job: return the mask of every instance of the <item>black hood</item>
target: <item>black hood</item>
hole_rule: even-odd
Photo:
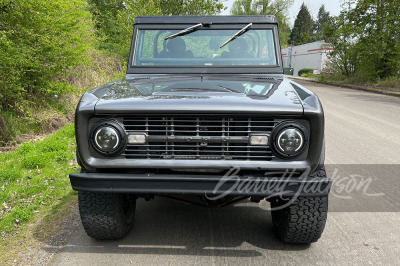
[[[242,80],[248,87],[253,87],[257,84],[270,84],[268,91],[264,89],[261,95],[252,91],[241,92],[230,88],[239,80],[218,79],[218,82],[212,81],[208,81],[202,77],[186,77],[179,79],[170,78],[156,79],[152,78],[138,79],[123,79],[110,83],[91,91],[99,99],[95,107],[95,112],[99,114],[144,113],[242,113],[250,112],[253,113],[257,112],[262,113],[274,113],[278,112],[282,115],[291,114],[303,114],[303,109],[302,103],[290,82],[286,79],[282,80],[254,80],[252,79]],[[154,91],[155,86],[162,87],[164,83],[170,85],[166,85],[163,89]],[[180,81],[173,84],[173,80]],[[219,86],[210,86],[217,84]]]

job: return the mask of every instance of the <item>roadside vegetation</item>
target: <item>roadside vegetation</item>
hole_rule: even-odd
[[[378,79],[374,80],[366,79],[355,76],[350,76],[334,75],[327,73],[323,73],[320,75],[302,75],[302,77],[314,78],[317,82],[349,88],[358,89],[374,92],[393,95],[400,96],[400,77],[389,77],[382,79]]]
[[[123,71],[122,63],[119,57],[105,50],[98,49],[99,39],[95,30],[95,25],[92,14],[88,10],[88,5],[85,0],[63,1],[49,1],[41,0],[35,1],[23,0],[19,1],[5,0],[0,3],[0,49],[1,53],[0,68],[0,146],[3,151],[8,149],[16,144],[35,138],[39,135],[50,133],[72,121],[75,107],[81,93],[112,79],[119,77]]]
[[[0,247],[0,261],[3,266],[7,259],[12,257],[23,248],[22,244],[27,241],[20,237],[24,235],[28,225],[36,221],[45,217],[56,209],[61,209],[66,202],[69,202],[74,193],[71,188],[69,181],[68,174],[79,170],[75,160],[75,150],[74,125],[69,125],[64,127],[56,133],[47,137],[43,140],[34,142],[28,141],[19,146],[16,150],[0,154],[0,232],[1,236]],[[52,227],[47,224],[47,228],[43,228],[43,232],[47,231]],[[43,234],[37,237],[46,237],[49,235]],[[55,222],[54,215],[52,215],[53,222]]]
[[[302,76],[316,77],[318,81],[331,84],[398,94],[400,90],[400,19],[399,15],[400,1],[347,0],[342,3],[342,10],[338,17],[333,17],[321,6],[317,19],[313,20],[305,4],[300,9],[290,36],[289,44],[298,45],[313,41],[324,40],[332,45],[333,50],[329,55],[329,64],[322,74],[317,76],[305,72]]]
[[[382,1],[360,0],[356,2],[350,1],[346,1],[339,16],[334,19],[334,23],[330,26],[326,27],[324,31],[328,39],[332,44],[334,49],[330,55],[330,63],[326,71],[321,75],[320,79],[335,84],[342,83],[348,86],[360,87],[372,90],[393,93],[400,93],[400,21],[399,13],[400,7],[400,1]]]
[[[75,163],[75,148],[74,129],[73,125],[69,125],[41,141],[32,142],[28,141],[19,146],[16,150],[0,154],[0,188],[1,192],[0,197],[1,206],[0,231],[3,237],[15,233],[17,228],[25,223],[34,219],[36,213],[40,212],[49,208],[59,199],[71,192],[68,176],[69,173],[77,171],[77,167]]]

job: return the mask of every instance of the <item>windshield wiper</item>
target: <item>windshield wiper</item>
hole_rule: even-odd
[[[247,25],[242,29],[236,33],[229,39],[223,44],[219,47],[222,48],[229,43],[246,32],[251,28],[252,24],[253,23],[251,23]]]
[[[200,24],[197,24],[188,28],[184,29],[179,32],[166,37],[164,40],[172,39],[176,37],[185,35],[194,31],[195,31],[204,26],[204,24],[202,23],[198,23]]]

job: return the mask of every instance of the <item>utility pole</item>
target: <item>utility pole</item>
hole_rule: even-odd
[[[292,66],[292,50],[294,45],[294,41],[292,39],[291,44],[291,46],[289,50],[289,68],[293,67]]]

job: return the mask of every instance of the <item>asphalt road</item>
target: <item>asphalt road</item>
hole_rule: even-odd
[[[355,264],[400,265],[400,207],[399,203],[400,173],[400,98],[301,81],[301,83],[317,93],[324,107],[326,120],[326,162],[328,166],[328,174],[334,178],[336,183],[330,196],[330,210],[324,234],[318,242],[310,245],[290,245],[279,242],[273,234],[271,216],[256,203],[245,202],[220,209],[201,208],[159,198],[152,202],[138,201],[135,226],[127,237],[119,241],[97,241],[90,239],[79,225],[69,238],[67,242],[53,258],[50,264],[57,265],[254,265],[275,265],[279,264],[292,265],[342,265]],[[52,253],[60,249],[48,244],[42,252]]]

